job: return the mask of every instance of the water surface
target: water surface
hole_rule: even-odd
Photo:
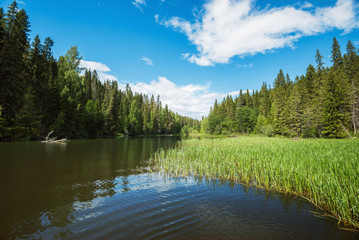
[[[18,143],[0,143],[1,158],[0,163],[0,239],[24,238],[49,239],[59,238],[74,239],[230,239],[359,239],[359,234],[339,229],[335,220],[315,217],[312,211],[317,211],[312,205],[301,199],[288,195],[274,193],[216,181],[209,182],[192,178],[170,178],[159,173],[137,172],[135,168],[147,166],[149,157],[159,148],[173,147],[179,139],[174,137],[154,137],[150,138],[140,138],[85,140],[71,141],[66,144]]]

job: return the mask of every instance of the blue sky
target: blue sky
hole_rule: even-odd
[[[358,1],[352,0],[325,1],[321,0],[312,1],[256,0],[70,0],[54,1],[34,0],[18,1],[19,7],[26,10],[30,18],[32,40],[37,33],[42,40],[50,36],[55,42],[53,51],[56,58],[64,54],[71,46],[76,45],[83,59],[82,66],[98,70],[102,79],[109,78],[118,81],[121,88],[128,82],[135,91],[151,94],[160,94],[163,103],[168,104],[171,109],[181,114],[197,118],[207,114],[215,98],[221,99],[229,93],[235,94],[241,89],[259,89],[264,81],[271,85],[279,70],[283,69],[293,79],[298,75],[303,74],[309,64],[315,64],[314,57],[317,48],[323,54],[326,67],[330,65],[330,49],[333,37],[338,38],[343,54],[347,40],[351,40],[359,49],[359,40]],[[12,0],[1,1],[0,6],[6,9]]]

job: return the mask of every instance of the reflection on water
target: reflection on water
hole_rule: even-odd
[[[174,146],[179,139],[172,137],[137,138],[72,141],[67,144],[15,143],[0,144],[0,189],[1,193],[0,204],[0,239],[17,238],[38,238],[51,239],[55,238],[88,239],[130,238],[143,239],[151,238],[184,239],[192,238],[259,239],[356,239],[358,235],[350,232],[339,230],[334,221],[314,217],[310,211],[315,210],[311,205],[300,199],[296,199],[291,196],[249,188],[243,185],[216,181],[207,182],[203,180],[190,178],[169,178],[160,174],[152,174],[148,173],[136,174],[134,170],[139,166],[145,167],[150,156],[160,147],[168,148]]]

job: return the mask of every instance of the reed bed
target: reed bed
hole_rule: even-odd
[[[232,180],[272,190],[296,194],[305,198],[318,206],[327,210],[341,222],[359,229],[359,140],[332,140],[324,139],[302,140],[295,141],[290,139],[255,137],[240,137],[238,138],[212,139],[193,139],[182,141],[175,149],[161,150],[155,154],[152,160],[155,169],[164,171],[179,176],[194,175],[192,176],[214,179]]]

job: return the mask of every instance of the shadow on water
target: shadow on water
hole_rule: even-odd
[[[64,238],[80,239],[127,238],[146,239],[150,238],[179,239],[217,238],[234,239],[242,238],[249,239],[357,239],[359,235],[338,229],[334,220],[316,218],[311,211],[317,210],[310,204],[292,196],[270,192],[259,189],[253,189],[240,184],[191,178],[170,178],[158,173],[153,174],[147,173],[136,174],[136,167],[146,167],[152,154],[160,148],[171,148],[181,139],[174,137],[150,137],[142,138],[88,140],[71,141],[67,144],[11,143],[0,144],[0,189],[2,197],[0,199],[0,239],[23,238]]]
[[[73,210],[73,202],[88,202],[96,198],[114,195],[115,179],[120,175],[125,187],[127,181],[126,178],[139,166],[144,165],[151,155],[161,147],[165,148],[172,147],[180,139],[175,137],[150,137],[148,138],[134,138],[87,140],[71,141],[66,144],[48,144],[31,142],[25,143],[1,143],[0,148],[1,157],[0,164],[0,188],[2,195],[0,199],[1,209],[0,236],[11,237],[25,236],[32,233],[36,230],[41,230],[45,227],[52,226],[65,226],[72,221],[67,217]]]

